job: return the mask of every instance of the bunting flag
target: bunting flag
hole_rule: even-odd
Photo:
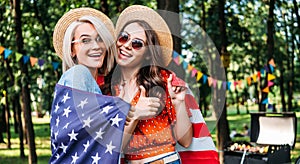
[[[4,52],[5,48],[1,46],[0,47],[0,54],[2,54]]]
[[[263,100],[262,103],[263,104],[268,104],[268,98],[267,98]]]
[[[180,65],[179,60],[179,56],[173,58],[174,62],[178,65]]]
[[[275,79],[275,76],[271,74],[268,74],[268,79],[267,77],[268,81],[270,81]]]
[[[211,86],[212,84],[212,82],[213,78],[211,77],[207,77],[208,81],[208,85]]]
[[[17,63],[22,57],[23,59],[23,63],[25,64],[30,61],[30,63],[32,67],[38,62],[38,64],[40,67],[44,65],[45,61],[44,59],[41,59],[34,57],[26,55],[24,55],[18,52],[15,52],[16,59]],[[10,50],[2,46],[0,46],[0,53],[1,55],[4,51],[4,59],[6,59],[12,54],[12,50]],[[55,71],[58,67],[59,63],[57,62],[52,62],[52,65]]]
[[[58,67],[59,65],[59,63],[58,62],[52,62],[52,65],[55,71]]]
[[[272,104],[268,104],[268,108],[267,106],[268,109],[273,109],[273,105]]]
[[[51,144],[52,154],[49,163],[53,164],[68,163],[106,163],[104,164],[118,163],[120,154],[122,137],[127,115],[130,108],[130,105],[117,97],[106,96],[80,90],[57,84],[55,90],[51,113],[50,125],[51,129]]]
[[[273,57],[269,62],[269,63],[272,67],[276,67]]]
[[[23,58],[23,63],[25,64],[29,61],[30,57],[26,55],[24,55]]]
[[[192,77],[196,77],[195,76],[197,73],[198,72],[197,69],[193,68],[192,71]]]
[[[203,74],[202,72],[198,71],[197,74],[197,76],[196,80],[198,81],[202,78]]]
[[[274,84],[272,81],[268,81],[268,87],[270,87],[274,85]]]
[[[218,85],[218,89],[221,89],[222,87],[222,81],[217,81]]]
[[[209,76],[205,75],[200,71],[199,71],[193,66],[186,62],[182,56],[175,51],[173,51],[173,59],[175,63],[179,65],[182,64],[183,68],[184,69],[185,69],[187,73],[191,73],[191,77],[196,77],[196,80],[199,81],[202,79],[202,83],[205,84],[208,82],[208,85],[215,88],[217,87],[221,89],[221,88],[230,90],[230,86],[229,88],[227,83],[227,88],[224,83],[223,86],[224,87],[218,86],[215,84],[220,80],[212,78]],[[251,86],[252,83],[256,83],[262,77],[263,77],[268,74],[269,77],[268,78],[272,80],[276,77],[275,76],[270,74],[270,73],[274,72],[274,70],[275,64],[273,59],[271,59],[268,64],[269,65],[265,65],[264,68],[260,69],[260,71],[257,71],[257,73],[247,77],[245,79],[232,82],[234,85],[233,89],[236,89],[237,85],[240,89],[241,88],[248,86]]]
[[[271,70],[271,73],[275,72],[274,71],[274,67],[271,65],[269,65]]]
[[[38,59],[38,64],[40,67],[44,65],[45,61],[42,59]]]
[[[16,61],[19,61],[22,57],[23,55],[20,53],[17,52],[15,53],[16,57]]]
[[[267,87],[262,90],[262,91],[268,93],[269,93],[269,87]]]
[[[207,80],[207,76],[205,75],[202,76],[203,82],[203,84],[206,84]]]
[[[254,83],[258,82],[257,81],[257,78],[256,77],[258,76],[254,75],[252,77]]]
[[[231,82],[228,82],[227,85],[228,90],[229,90],[231,86]]]
[[[247,80],[248,87],[249,86],[251,85],[251,77],[248,77]]]
[[[30,57],[30,60],[31,66],[34,66],[38,60],[38,58],[34,57]]]
[[[218,79],[212,78],[207,75],[204,75],[203,73],[187,62],[186,62],[182,56],[175,51],[173,51],[173,58],[174,62],[178,65],[182,64],[183,68],[188,72],[186,73],[191,73],[191,77],[196,77],[196,80],[199,81],[202,79],[202,83],[205,84],[208,80],[208,85],[213,87],[216,88],[216,87],[230,90],[230,88],[227,83],[227,88],[223,83],[223,87],[219,86],[216,85],[217,81],[219,81]],[[260,76],[264,76],[265,72],[268,73],[268,81],[275,79],[275,76],[271,74],[276,66],[273,59],[271,59],[267,65],[255,74],[252,75],[243,80],[238,80],[233,82],[234,86],[233,89],[236,89],[236,86],[242,87],[249,86],[253,83],[255,83],[262,77]],[[41,68],[44,64],[45,60],[33,57],[16,52],[15,51],[16,60],[19,61],[23,56],[23,63],[26,64],[29,60],[32,67],[38,62],[38,64]],[[0,54],[4,52],[4,58],[7,59],[12,53],[12,51],[2,46],[0,46]],[[53,69],[56,70],[58,69],[59,62],[52,62]]]
[[[11,50],[7,49],[5,49],[4,52],[4,59],[7,59],[12,52]]]
[[[226,90],[227,83],[226,82],[222,82],[224,83],[221,85],[223,85],[223,89]]]

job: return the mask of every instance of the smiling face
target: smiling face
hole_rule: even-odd
[[[76,56],[78,64],[80,64],[84,65],[90,69],[91,70],[95,70],[98,68],[102,67],[104,58],[106,53],[106,49],[105,45],[98,34],[93,25],[89,23],[83,23],[77,27],[74,33],[74,38],[72,42],[72,57]]]
[[[147,43],[145,31],[138,23],[132,23],[127,25],[121,33],[117,41],[117,46],[118,52],[116,57],[116,61],[119,66],[124,67],[140,67],[145,59],[145,55],[144,55],[147,49],[146,44]],[[128,37],[127,39],[125,38],[119,38],[122,37]]]

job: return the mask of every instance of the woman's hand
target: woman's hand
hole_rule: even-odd
[[[160,102],[159,98],[155,97],[146,97],[146,91],[144,87],[142,86],[140,86],[140,96],[138,101],[136,105],[135,106],[131,106],[131,108],[127,116],[126,121],[126,125],[127,125],[133,120],[143,120],[151,118],[157,115],[160,111],[159,112],[160,106]],[[123,99],[123,98],[125,94],[124,90],[121,85],[120,92],[121,93],[117,96],[119,97]]]
[[[179,104],[180,103],[182,103],[185,99],[186,91],[186,87],[180,86],[172,86],[172,82],[173,78],[172,73],[167,80],[167,82],[168,90],[172,100],[172,102],[175,106]]]
[[[144,87],[142,86],[140,86],[141,94],[140,92],[140,97],[135,107],[136,108],[136,112],[134,113],[135,117],[134,118],[138,120],[142,120],[151,118],[155,116],[159,113],[160,103],[160,102],[159,98],[155,97],[146,97],[146,91]]]

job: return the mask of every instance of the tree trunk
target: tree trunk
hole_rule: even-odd
[[[225,149],[224,145],[229,141],[231,140],[229,136],[229,126],[227,118],[226,96],[226,90],[219,89],[221,90],[217,91],[217,89],[214,89],[215,102],[213,103],[215,107],[214,108],[215,112],[220,114],[218,123],[217,124],[217,134],[218,150],[221,150],[219,154],[220,160],[222,163],[224,160],[224,154],[223,150]],[[225,1],[227,0],[219,0],[219,10],[219,23],[219,29],[221,42],[220,51],[219,51],[221,55],[227,54],[227,36],[226,32],[225,9]],[[224,76],[226,77],[222,77],[224,80],[227,79],[227,70],[225,67],[225,72]],[[222,103],[219,100],[221,99],[225,99],[225,103],[222,107]],[[221,67],[221,63],[217,64],[215,65]],[[217,110],[222,110],[221,112]]]
[[[109,11],[108,4],[107,0],[101,0],[100,3],[101,7],[100,5],[100,11],[101,11],[108,16],[109,16]]]
[[[35,148],[34,131],[32,121],[30,103],[30,94],[28,86],[29,78],[27,65],[23,64],[22,60],[20,60],[20,65],[23,78],[22,81],[22,90],[21,88],[23,104],[22,102],[23,111],[25,116],[26,131],[29,149],[28,162],[29,164],[33,164],[37,163],[36,146]],[[22,15],[20,7],[20,0],[13,0],[14,14],[15,26],[16,38],[17,48],[17,52],[24,53],[23,46],[22,28],[21,17]]]
[[[181,54],[181,34],[180,36],[181,24],[179,18],[179,0],[157,0],[157,6],[158,12],[166,22],[171,32],[173,40],[173,50],[180,54]],[[183,79],[185,79],[185,71],[182,67],[178,67],[178,65],[172,60],[168,66],[167,69],[171,70],[176,73],[177,76]]]
[[[157,0],[157,9],[161,11],[158,11],[160,14],[164,19],[168,25],[173,36],[173,49],[180,54],[181,54],[181,36],[180,34],[181,26],[179,18],[179,0]]]
[[[295,52],[295,45],[294,41],[296,40],[296,36],[294,35],[290,36],[292,37],[291,40],[292,40],[291,43],[291,79],[292,97],[293,98],[295,79],[295,54],[294,56]],[[291,28],[291,31],[295,31],[298,30],[299,32],[299,29],[295,29],[295,28],[293,25]],[[296,22],[292,21],[291,25],[292,25]],[[294,108],[296,107],[292,105],[292,108]],[[299,22],[299,18],[298,20],[298,22]],[[298,28],[299,26],[299,25],[298,23]],[[297,103],[298,102],[294,103],[297,104]],[[299,15],[297,16],[299,17]]]
[[[270,0],[269,9],[269,14],[267,22],[267,45],[268,49],[267,54],[269,59],[273,57],[274,53],[274,14],[275,0]]]
[[[269,62],[269,59],[273,58],[274,54],[274,14],[275,0],[270,0],[269,5],[269,13],[267,23],[267,56]],[[260,111],[266,111],[266,104],[261,103],[266,99],[268,98],[268,93],[264,92],[261,92]],[[266,69],[265,71],[265,79],[261,86],[261,88],[262,90],[268,86],[268,73]],[[269,67],[268,64],[267,67]],[[269,68],[268,70],[270,70]]]
[[[10,117],[9,103],[8,99],[7,90],[7,86],[5,83],[5,88],[4,88],[6,93],[5,93],[4,97],[5,99],[4,110],[5,108],[5,116],[6,126],[7,142],[8,140],[7,144],[7,148],[10,149],[11,149],[11,140],[10,142],[11,138],[10,127],[10,121],[9,123]]]
[[[284,90],[283,86],[285,81],[284,80],[283,76],[284,72],[283,63],[281,59],[279,65],[281,67],[282,67],[280,71],[280,92],[282,92],[281,94],[282,97],[281,98],[283,107],[282,109],[284,112],[289,111],[290,111],[292,107],[292,86],[291,77],[292,79],[291,75],[287,80],[288,86],[287,84],[288,100],[288,109],[286,109],[286,105],[285,100]],[[286,18],[286,14],[282,13],[282,15],[284,26],[285,36],[286,40],[285,44],[285,48],[287,55],[287,70],[291,71],[291,65],[290,63],[294,60],[290,58],[291,54],[290,56],[289,45],[289,41]],[[284,100],[284,104],[283,102]],[[282,91],[281,90],[282,88]]]
[[[15,94],[13,99],[16,109],[16,119],[17,119],[16,123],[18,126],[18,130],[20,145],[20,156],[21,158],[25,158],[24,147],[24,136],[22,119],[21,110],[20,102],[19,98],[20,96],[19,94]]]

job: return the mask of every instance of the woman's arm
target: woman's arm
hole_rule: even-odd
[[[171,84],[172,78],[172,74],[168,79],[168,90],[172,99],[172,102],[175,108],[176,112],[176,121],[174,129],[174,133],[178,143],[184,147],[189,147],[192,141],[193,133],[192,123],[190,121],[186,108],[185,100],[186,88],[181,86],[172,86]]]

